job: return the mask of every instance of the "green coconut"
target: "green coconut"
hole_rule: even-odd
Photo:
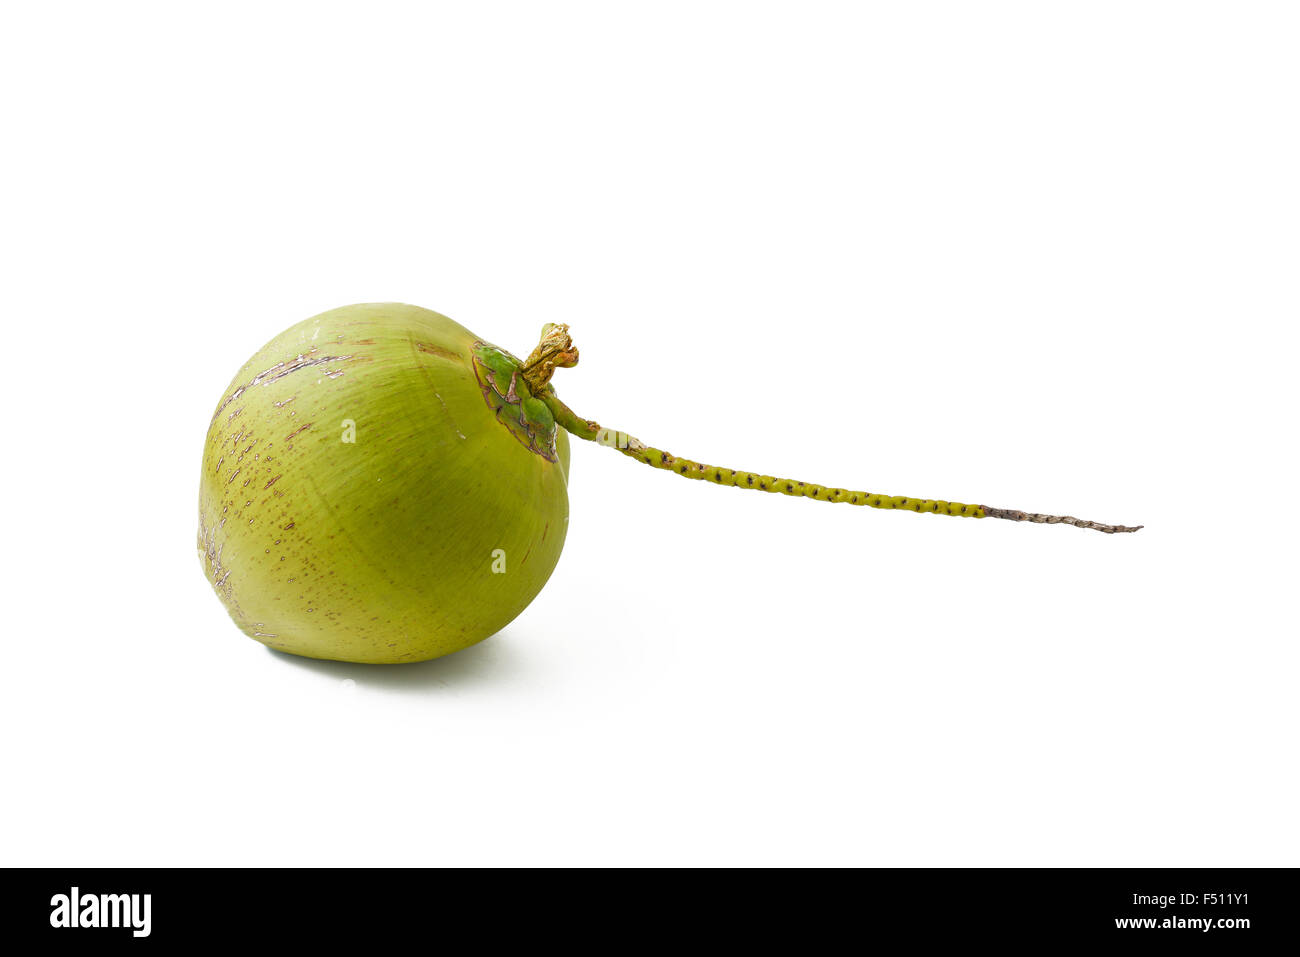
[[[404,304],[361,304],[335,309],[293,326],[266,344],[235,376],[217,406],[207,432],[200,485],[198,551],[207,576],[234,621],[245,634],[276,649],[309,657],[371,663],[415,662],[455,652],[498,632],[523,611],[544,586],[558,562],[568,527],[569,434],[604,445],[650,466],[719,485],[850,504],[957,516],[1074,525],[1110,533],[1140,529],[949,501],[860,492],[684,460],[576,415],[560,401],[549,381],[556,368],[574,366],[579,358],[565,325],[546,325],[539,346],[523,361],[436,312]]]
[[[535,598],[557,565],[570,518],[566,493],[569,441],[518,374],[519,360],[438,313],[402,304],[368,304],[340,308],[298,323],[270,341],[236,375],[212,417],[204,452],[199,511],[199,550],[209,578],[240,630],[271,647],[304,656],[362,662],[409,662],[441,656],[473,644],[502,629]]]

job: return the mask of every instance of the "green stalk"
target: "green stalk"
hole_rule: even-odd
[[[691,479],[708,481],[720,485],[883,509],[896,509],[972,518],[995,518],[1044,524],[1066,524],[1110,534],[1135,532],[1144,526],[1108,525],[1067,516],[1049,515],[987,506],[849,490],[700,463],[648,446],[626,433],[602,427],[597,422],[581,418],[559,399],[549,381],[556,368],[576,366],[579,357],[565,325],[548,324],[543,330],[542,341],[522,367],[522,374],[533,394],[543,399],[558,425],[577,438],[608,446],[644,464]]]

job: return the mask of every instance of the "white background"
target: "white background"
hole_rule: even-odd
[[[447,864],[1294,865],[1298,863],[1295,385],[1300,238],[1299,22],[1287,3],[367,4],[8,4],[0,22],[5,590],[0,857],[25,865]],[[195,552],[198,467],[210,413],[239,365],[281,328],[333,306],[376,299],[420,303],[522,353],[547,321],[569,322],[584,358],[555,382],[573,408],[685,457],[824,483],[1147,525],[1133,536],[822,505],[681,481],[584,442],[574,447],[569,543],[550,585],[508,630],[470,650],[420,666],[369,667],[291,659],[241,636],[209,589]]]

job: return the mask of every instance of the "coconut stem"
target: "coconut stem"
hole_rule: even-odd
[[[556,368],[576,367],[579,357],[578,350],[574,346],[566,324],[547,323],[543,328],[540,341],[521,368],[520,373],[534,395],[540,395],[548,384]]]
[[[642,463],[692,479],[708,481],[720,485],[883,509],[898,509],[971,518],[992,518],[1050,524],[1064,524],[1100,531],[1107,534],[1135,532],[1144,526],[1108,525],[1067,516],[1047,515],[939,500],[922,499],[849,490],[698,463],[646,445],[626,433],[601,427],[597,422],[580,418],[548,388],[534,388],[534,394],[543,397],[558,424],[575,437],[609,446]],[[524,378],[532,385],[528,370],[536,362],[536,368],[545,370],[544,385],[557,367],[576,365],[577,354],[565,327],[548,325],[543,331],[543,340],[523,368]],[[538,357],[549,341],[562,345],[557,354],[566,358],[571,354],[573,362],[559,363]]]

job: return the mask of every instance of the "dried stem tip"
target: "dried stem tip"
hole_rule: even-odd
[[[1129,527],[1120,525],[1109,525],[1076,518],[1072,516],[1060,516],[1026,512],[1010,509],[1000,509],[982,505],[985,516],[1014,521],[1028,521],[1033,523],[1064,524],[1100,531],[1107,534],[1136,532],[1144,526]]]
[[[540,341],[522,366],[521,375],[534,395],[540,395],[556,369],[577,366],[579,354],[568,332],[568,325],[548,323],[543,328]]]

